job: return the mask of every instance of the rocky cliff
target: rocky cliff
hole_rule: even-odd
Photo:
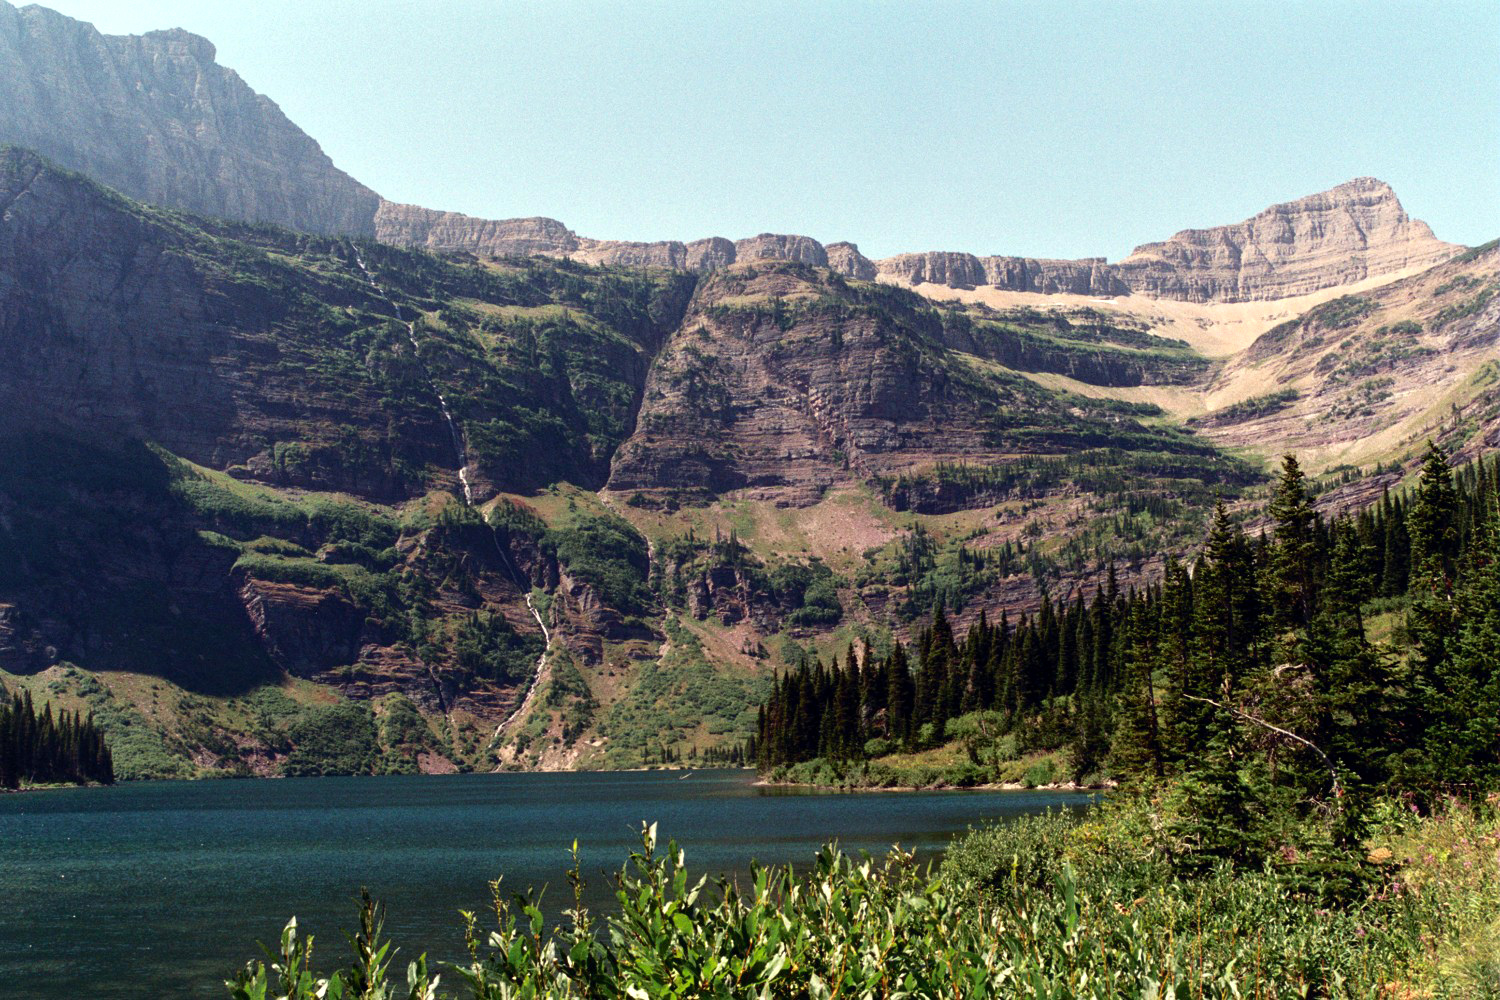
[[[1010,291],[1114,297],[1132,294],[1197,302],[1231,302],[1287,298],[1397,272],[1430,266],[1452,256],[1461,248],[1436,240],[1427,224],[1408,217],[1390,186],[1372,178],[1359,178],[1319,194],[1273,206],[1240,224],[1180,232],[1167,241],[1139,245],[1128,257],[1112,265],[1103,258],[1052,260],[939,252],[902,254],[876,262],[879,275],[906,284],[932,283],[960,289],[987,285]]]
[[[244,469],[246,474],[388,498],[416,485],[396,471],[405,462],[452,464],[437,405],[412,393],[411,421],[392,427],[379,402],[396,386],[420,378],[390,327],[378,334],[389,308],[351,269],[348,246],[280,232],[275,255],[162,212],[134,204],[76,174],[60,171],[34,154],[12,148],[0,152],[0,347],[9,360],[7,378],[0,381],[0,406],[9,425],[69,426],[113,437],[147,439],[203,464]],[[360,349],[329,366],[344,350],[327,342],[367,321],[366,332],[394,353],[354,360]],[[317,274],[285,264],[286,255],[331,252],[344,273]]]
[[[1119,263],[1100,258],[1065,260],[943,252],[906,253],[872,262],[851,243],[822,244],[804,235],[764,234],[732,242],[719,236],[693,242],[626,243],[585,238],[552,219],[488,220],[383,202],[377,217],[377,237],[386,242],[435,250],[463,250],[483,255],[549,255],[592,264],[659,267],[704,273],[751,260],[782,260],[829,267],[848,278],[963,288],[990,286],[1008,291],[1105,297],[1134,294],[1195,302],[1233,302],[1287,298],[1438,263],[1460,249],[1436,239],[1426,224],[1408,217],[1389,185],[1363,177],[1326,192],[1275,206],[1237,225],[1184,231],[1163,242],[1143,244]]]
[[[113,682],[140,719],[115,725],[167,737],[195,767],[273,771],[315,709],[285,706],[271,690],[370,713],[421,767],[639,765],[664,743],[729,748],[749,732],[770,668],[863,634],[903,639],[932,607],[1033,611],[1042,597],[1086,588],[1110,559],[1131,584],[1160,576],[1162,555],[1195,545],[1214,495],[1237,496],[1259,473],[1215,440],[1252,454],[1370,442],[1358,461],[1398,460],[1430,432],[1462,453],[1495,444],[1496,251],[1480,250],[1367,296],[1337,298],[1283,324],[1238,358],[1212,362],[1142,318],[1093,308],[996,310],[975,302],[942,304],[869,277],[856,248],[787,235],[655,245],[595,243],[545,219],[494,227],[494,238],[530,243],[526,253],[441,254],[202,218],[137,203],[25,150],[0,153],[0,536],[0,672],[83,693]],[[1187,426],[1162,407],[1217,395],[1247,404]],[[1025,272],[1031,281],[1093,282],[1102,261]],[[159,686],[181,693],[182,721],[156,713]],[[414,225],[470,225],[413,209]],[[637,264],[590,267],[583,254]]]
[[[611,491],[700,501],[735,491],[791,507],[815,504],[834,483],[888,480],[951,463],[1000,468],[1028,455],[1053,454],[1109,445],[1148,452],[1209,454],[1198,444],[1163,436],[1084,398],[1060,398],[1013,371],[1066,371],[1082,378],[1140,384],[1140,354],[1103,345],[1105,334],[1052,327],[1046,337],[982,319],[943,314],[903,290],[851,283],[829,270],[787,261],[761,259],[737,264],[702,279],[681,325],[659,353],[648,375],[635,432],[615,455],[608,486]],[[1184,361],[1162,353],[1153,381]],[[1189,381],[1203,372],[1189,364],[1174,377]],[[987,367],[979,358],[999,359],[1012,368]],[[1093,342],[1069,340],[1068,334],[1092,337]]]
[[[336,168],[315,141],[291,123],[272,100],[253,91],[234,71],[216,64],[214,46],[207,40],[180,30],[157,31],[138,36],[106,36],[87,24],[35,5],[18,9],[0,0],[0,142],[26,146],[141,200],[208,215],[275,223],[311,232],[373,236],[378,195]]]
[[[1451,257],[1462,248],[1437,240],[1426,223],[1409,218],[1389,184],[1369,177],[1352,180],[1327,191],[1271,207],[1240,224],[1180,232],[1164,242],[1141,245],[1115,266],[1125,285],[1142,294],[1196,301],[1236,301],[1284,298],[1412,268],[1425,268]]]
[[[1371,465],[1393,451],[1414,450],[1430,439],[1445,443],[1463,461],[1500,447],[1500,251],[1492,243],[1409,277],[1357,294],[1333,299],[1275,327],[1226,364],[1207,389],[1222,404],[1199,420],[1207,435],[1232,447],[1258,447],[1272,440],[1311,462]]]
[[[872,281],[876,276],[875,265],[850,242],[826,246],[808,236],[765,233],[736,241],[714,236],[684,244],[678,241],[636,242],[593,239],[579,235],[561,222],[547,218],[493,220],[382,201],[375,218],[376,238],[392,245],[439,251],[462,251],[488,257],[549,256],[600,266],[651,267],[707,273],[745,260],[781,260],[830,267],[848,277]]]
[[[695,241],[630,242],[583,237],[553,218],[486,219],[386,201],[345,174],[267,98],[252,91],[233,71],[217,65],[211,42],[177,29],[117,38],[42,7],[16,8],[0,0],[0,141],[29,147],[141,200],[225,218],[272,222],[309,232],[370,236],[399,247],[468,252],[484,257],[551,256],[594,265],[658,268],[703,273],[751,260],[783,260],[831,268],[848,278],[964,288],[986,286],[1012,291],[1109,297],[1132,294],[1197,302],[1230,302],[1286,298],[1437,263],[1457,251],[1407,215],[1389,185],[1363,177],[1318,194],[1274,206],[1238,224],[1180,232],[1166,241],[1142,244],[1124,260],[1058,260],[948,252],[906,253],[872,263],[851,243],[824,244],[802,235],[763,234],[734,241],[715,236]]]

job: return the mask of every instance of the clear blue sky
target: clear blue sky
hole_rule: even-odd
[[[871,257],[927,248],[1049,256],[1122,256],[1135,245],[1189,227],[1234,222],[1266,206],[1369,174],[1392,183],[1408,211],[1454,242],[1478,243],[1500,236],[1500,4],[1493,2],[1263,2],[786,3],[618,3],[356,0],[131,0],[57,0],[49,5],[115,34],[179,26],[211,38],[222,62],[275,101],[346,170],[390,199],[492,217],[549,215],[592,237],[642,240],[782,232],[856,241]]]

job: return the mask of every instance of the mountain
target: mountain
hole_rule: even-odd
[[[269,222],[308,232],[370,237],[398,246],[490,256],[547,255],[600,266],[659,267],[701,273],[753,260],[774,259],[834,268],[848,278],[956,288],[990,287],[1004,291],[1110,297],[1136,295],[1197,303],[1274,300],[1431,266],[1462,249],[1436,239],[1426,224],[1408,217],[1390,186],[1372,178],[1358,178],[1322,193],[1274,206],[1239,224],[1180,232],[1164,242],[1142,244],[1123,260],[1052,260],[952,252],[910,253],[872,262],[851,243],[822,244],[806,235],[764,234],[734,241],[722,237],[645,243],[589,238],[550,218],[486,219],[386,201],[336,168],[316,143],[232,71],[216,64],[213,44],[179,29],[113,37],[40,6],[17,9],[0,0],[0,141],[28,147],[145,202],[244,221]]]
[[[1275,300],[1432,266],[1463,249],[1436,239],[1426,223],[1409,218],[1390,186],[1373,178],[1358,178],[1321,193],[1274,206],[1238,224],[1180,232],[1166,241],[1143,244],[1116,264],[1101,258],[1057,260],[947,252],[906,253],[871,262],[850,242],[826,247],[809,237],[767,234],[735,242],[716,237],[694,242],[625,243],[587,239],[552,219],[488,220],[383,202],[376,218],[376,238],[392,244],[495,256],[543,254],[602,265],[653,266],[703,272],[754,259],[778,259],[831,267],[849,278],[962,288],[989,286],[1005,291],[1107,297],[1135,295],[1199,303]]]
[[[1009,291],[1110,297],[1133,294],[1195,302],[1236,302],[1286,298],[1406,270],[1426,268],[1456,254],[1461,248],[1436,240],[1427,224],[1408,217],[1390,186],[1373,178],[1359,178],[1312,196],[1273,206],[1239,224],[1179,232],[1168,240],[1139,246],[1115,265],[1098,258],[1069,261],[947,253],[905,254],[875,262],[880,275],[911,284],[928,283],[957,287],[987,285]]]
[[[1044,616],[1113,575],[1122,588],[1149,586],[1200,544],[1215,497],[1252,525],[1271,461],[1297,450],[1326,509],[1366,505],[1400,482],[1430,436],[1461,461],[1500,447],[1500,251],[1440,244],[1379,182],[1360,180],[1223,228],[1187,231],[1116,263],[922,254],[871,262],[854,245],[779,234],[646,244],[591,240],[548,218],[490,221],[385,202],[335,171],[310,140],[214,61],[211,45],[178,32],[115,40],[40,8],[0,8],[6,51],[0,124],[61,158],[0,146],[0,559],[0,694],[20,688],[99,718],[122,777],[639,765],[692,751],[730,759],[778,671],[864,643],[888,650],[942,607],[962,629],[984,616]],[[63,126],[42,135],[38,107]]]
[[[1061,300],[1053,309],[938,300],[817,264],[758,256],[705,273],[421,251],[197,217],[139,203],[14,147],[0,158],[0,412],[0,685],[29,687],[101,717],[123,776],[392,768],[636,766],[672,747],[727,753],[750,731],[773,669],[859,641],[901,640],[939,604],[965,624],[981,611],[1018,615],[1094,587],[1109,563],[1125,586],[1154,580],[1167,553],[1191,551],[1214,495],[1252,502],[1264,478],[1257,461],[1294,446],[1344,481],[1349,462],[1400,464],[1431,434],[1462,456],[1498,443],[1496,250],[1472,250],[1417,276],[1329,299],[1269,328],[1225,361],[1208,358],[1146,314]],[[1393,475],[1338,486],[1327,502],[1352,502]]]
[[[373,236],[378,195],[333,166],[318,144],[290,122],[273,101],[251,90],[236,73],[215,63],[215,47],[204,38],[176,29],[131,36],[105,36],[89,25],[40,6],[15,7],[0,0],[0,142],[27,146],[141,200],[208,215],[278,224],[311,232]]]

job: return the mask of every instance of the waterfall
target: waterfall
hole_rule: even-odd
[[[470,508],[474,506],[472,487],[468,477],[469,460],[465,439],[451,411],[446,398],[421,359],[415,319],[407,320],[399,303],[394,300],[375,279],[367,267],[357,246],[351,242],[354,259],[369,285],[391,306],[398,321],[405,324],[415,358],[432,393],[438,401],[440,411],[448,428],[457,461],[457,473],[465,506]],[[490,536],[498,554],[524,596],[525,604],[544,635],[544,649],[537,662],[533,680],[518,708],[496,730],[494,738],[498,738],[504,728],[521,716],[530,705],[540,685],[551,644],[550,631],[533,601],[529,584],[519,573],[492,530]],[[437,689],[441,700],[441,686]]]

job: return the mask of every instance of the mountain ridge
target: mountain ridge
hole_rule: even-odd
[[[1182,231],[1116,262],[919,254],[905,272],[843,244],[784,234],[648,243],[592,240],[551,219],[486,220],[386,202],[358,188],[368,230],[324,233],[217,217],[279,202],[214,202],[206,214],[135,199],[90,170],[9,145],[0,158],[0,526],[0,681],[100,714],[125,776],[298,772],[330,731],[380,731],[380,768],[633,767],[687,749],[725,753],[751,732],[773,673],[863,644],[904,642],[941,607],[961,630],[983,615],[1035,616],[1115,579],[1125,589],[1155,585],[1174,558],[1192,558],[1215,497],[1248,518],[1263,490],[1262,463],[1295,448],[1336,507],[1374,503],[1429,436],[1461,460],[1500,445],[1500,257],[1493,246],[1459,253],[1407,215],[1388,186],[1367,178],[1272,208],[1232,226]],[[106,44],[90,28],[46,12],[25,17],[81,40],[84,57],[152,63],[173,81],[219,78],[210,43],[176,31]],[[108,120],[177,129],[186,121],[148,103]],[[158,164],[202,182],[202,147],[190,143]],[[243,106],[286,128],[287,148],[317,148],[267,102]],[[1215,313],[1243,314],[1234,336],[1197,337]],[[1229,303],[1308,289],[1267,309]],[[308,153],[328,185],[355,183]],[[122,158],[134,139],[107,133]]]
[[[1143,243],[1118,263],[1099,258],[1064,260],[943,251],[908,253],[873,261],[848,241],[826,245],[805,235],[765,233],[732,241],[718,235],[691,241],[624,241],[584,237],[554,218],[487,219],[388,201],[336,168],[314,140],[286,119],[274,102],[250,89],[235,72],[218,65],[212,42],[179,29],[106,37],[91,26],[36,5],[18,9],[0,0],[0,95],[0,141],[27,146],[139,199],[203,214],[274,223],[316,233],[370,237],[404,247],[492,256],[547,255],[602,266],[657,267],[701,273],[751,259],[778,259],[830,267],[853,279],[1111,297],[1133,294],[1195,302],[1240,302],[1288,297],[1438,261],[1462,249],[1437,240],[1425,224],[1407,217],[1390,186],[1366,177],[1275,206],[1237,224],[1181,231],[1164,241]]]
[[[378,195],[336,168],[314,140],[288,120],[274,101],[252,90],[234,71],[218,65],[213,42],[178,28],[125,36],[103,35],[90,25],[37,5],[18,8],[0,0],[0,142],[29,147],[141,200],[204,214],[280,224],[306,231],[371,236]]]

